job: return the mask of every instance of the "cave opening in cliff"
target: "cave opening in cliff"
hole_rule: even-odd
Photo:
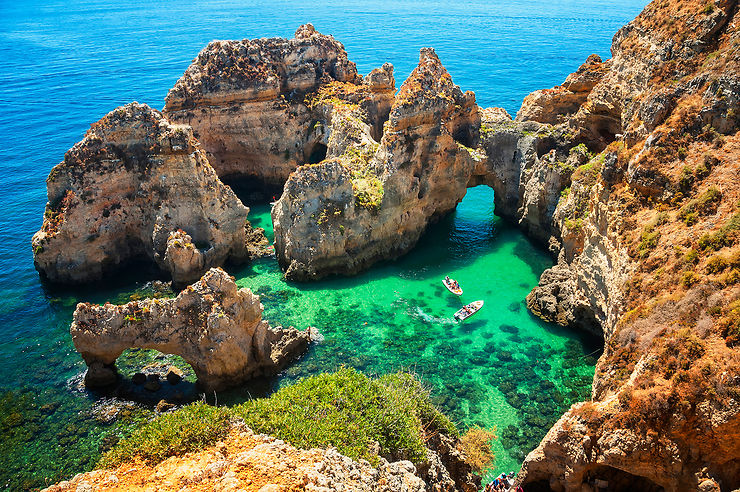
[[[321,162],[326,158],[327,152],[327,146],[320,142],[316,142],[313,146],[310,151],[307,158],[307,163],[311,164],[315,164]]]
[[[232,189],[239,199],[247,206],[273,201],[282,195],[284,183],[280,183],[268,182],[253,176],[227,176],[221,178],[221,181]]]
[[[606,465],[598,465],[588,470],[584,475],[583,483],[591,486],[594,491],[607,490],[617,492],[625,492],[638,490],[645,492],[663,492],[664,488],[645,477],[631,473],[621,469]]]
[[[665,488],[644,477],[613,467],[605,465],[598,465],[586,471],[583,477],[582,486],[577,490],[589,490],[595,492],[605,491],[622,492],[640,491],[645,492],[663,492]],[[522,488],[527,492],[548,492],[552,490],[549,479],[541,479],[531,482],[522,484]]]

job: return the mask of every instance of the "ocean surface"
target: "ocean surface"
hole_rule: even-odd
[[[593,52],[608,59],[612,34],[640,12],[646,0],[513,0],[504,3],[407,0],[366,2],[252,1],[42,1],[0,2],[0,187],[3,193],[0,237],[0,487],[16,490],[36,488],[92,468],[103,451],[153,413],[148,405],[127,405],[112,396],[87,393],[79,384],[85,368],[67,332],[76,301],[123,302],[139,294],[154,274],[144,265],[111,275],[103,284],[74,289],[52,288],[41,283],[32,263],[30,237],[40,228],[46,199],[45,177],[92,123],[117,106],[136,100],[161,109],[166,94],[202,47],[211,40],[277,36],[288,37],[305,21],[340,40],[362,74],[388,61],[394,64],[398,86],[417,64],[419,48],[432,45],[458,85],[475,92],[480,106],[502,106],[514,115],[526,93],[559,84]],[[371,374],[406,369],[415,370],[430,388],[435,402],[463,428],[474,425],[498,428],[496,472],[517,469],[525,454],[533,448],[565,408],[588,395],[599,343],[537,320],[527,312],[523,299],[552,261],[547,254],[493,214],[493,191],[483,187],[471,189],[455,213],[429,229],[416,249],[398,261],[382,264],[359,276],[305,284],[284,283],[274,258],[231,270],[240,284],[261,294],[268,318],[274,325],[317,326],[326,338],[283,375],[221,395],[207,395],[208,401],[226,404],[265,394],[294,379],[349,364]],[[485,300],[484,309],[463,324],[451,319],[461,300],[448,293],[440,283],[445,273],[461,281],[464,301]],[[187,368],[180,359],[139,351],[128,351],[118,365],[127,375],[147,364],[165,368],[170,362]],[[271,232],[268,204],[251,204],[253,222]],[[195,393],[190,374],[181,392]]]

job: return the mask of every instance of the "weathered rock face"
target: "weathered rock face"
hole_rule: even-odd
[[[593,490],[606,481],[613,490],[732,490],[740,486],[740,287],[740,211],[740,182],[737,164],[740,153],[740,127],[736,110],[740,97],[738,1],[698,2],[655,1],[635,20],[614,36],[613,59],[568,78],[576,78],[596,69],[600,78],[577,108],[560,106],[562,99],[537,93],[526,100],[518,119],[532,118],[559,124],[553,130],[600,153],[575,168],[553,214],[551,247],[558,255],[558,264],[543,274],[539,285],[527,298],[528,307],[545,319],[602,333],[607,346],[596,367],[592,401],[572,407],[525,460],[520,478],[525,490]]]
[[[378,467],[374,468],[366,461],[357,462],[339,453],[334,448],[302,450],[268,436],[255,434],[248,428],[235,426],[224,440],[205,450],[180,457],[172,457],[154,466],[126,464],[114,470],[98,470],[78,475],[71,480],[61,482],[46,489],[47,492],[57,492],[83,490],[127,490],[150,487],[163,491],[177,491],[182,489],[184,483],[201,490],[258,490],[262,491],[305,490],[309,491],[348,490],[363,492],[421,492],[430,490],[417,475],[414,465],[408,461],[389,462],[383,459]]]
[[[399,256],[413,247],[428,224],[452,210],[464,195],[473,169],[474,150],[467,148],[476,141],[479,118],[473,94],[460,92],[432,49],[422,49],[418,66],[404,83],[395,99],[380,142],[374,142],[371,122],[339,110],[347,104],[341,100],[332,102],[336,118],[332,120],[331,136],[337,134],[336,128],[352,128],[344,132],[341,145],[329,145],[328,159],[318,164],[300,167],[288,179],[283,194],[273,210],[276,250],[279,261],[290,279],[314,279],[333,273],[352,274],[379,260]]]
[[[193,368],[200,384],[213,391],[236,385],[257,376],[275,374],[298,355],[305,351],[311,339],[311,332],[270,327],[262,318],[262,307],[257,296],[246,289],[238,289],[233,278],[219,268],[210,270],[197,282],[186,288],[174,299],[151,299],[131,302],[125,305],[92,305],[88,303],[78,304],[70,330],[75,347],[89,366],[84,382],[91,387],[108,385],[116,381],[115,359],[127,348],[145,348],[182,356]]]
[[[145,105],[133,103],[114,110],[92,126],[84,138],[65,154],[65,160],[52,170],[47,180],[48,202],[42,228],[32,239],[35,267],[50,281],[74,283],[98,279],[116,267],[132,259],[149,258],[181,284],[196,279],[209,267],[221,264],[228,258],[238,261],[248,258],[245,230],[248,211],[228,187],[221,183],[188,127],[168,123],[161,114]]]
[[[359,85],[362,78],[358,75],[355,64],[349,61],[343,46],[332,37],[323,35],[308,24],[298,28],[293,39],[274,38],[236,41],[214,41],[204,48],[167,96],[164,112],[171,121],[191,125],[219,176],[251,178],[268,185],[282,187],[288,176],[298,165],[322,160],[327,151],[321,133],[314,130],[322,125],[320,116],[314,112],[305,99],[308,94],[315,93],[322,85],[333,81]],[[381,95],[385,93],[392,99],[393,88],[392,70],[390,78],[370,75],[371,84]]]

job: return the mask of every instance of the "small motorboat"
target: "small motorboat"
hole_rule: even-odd
[[[476,313],[483,305],[485,301],[478,300],[464,306],[454,314],[454,318],[460,321],[464,320]]]
[[[462,295],[463,292],[459,285],[455,280],[449,278],[449,277],[445,277],[447,278],[443,279],[443,283],[448,290],[452,293],[459,296]]]

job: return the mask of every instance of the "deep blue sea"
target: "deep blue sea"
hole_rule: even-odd
[[[78,387],[85,366],[74,350],[67,330],[76,301],[122,300],[151,276],[143,270],[111,275],[106,283],[82,289],[50,289],[43,285],[33,267],[30,237],[40,228],[46,199],[45,177],[93,122],[117,106],[136,100],[161,109],[166,94],[202,47],[211,40],[278,36],[291,38],[298,25],[308,22],[341,41],[363,75],[387,61],[395,64],[397,88],[416,65],[420,47],[433,46],[458,86],[475,92],[480,106],[502,106],[514,116],[526,93],[559,84],[593,52],[607,59],[613,34],[642,10],[646,0],[511,0],[507,2],[436,2],[419,0],[318,2],[293,1],[35,1],[0,1],[0,188],[4,194],[0,216],[0,487],[16,490],[34,488],[91,468],[106,447],[152,413],[144,407],[124,409]],[[429,385],[436,402],[463,427],[477,424],[497,427],[497,471],[516,467],[566,404],[588,395],[593,369],[592,345],[577,335],[539,322],[522,309],[521,301],[551,261],[547,255],[493,215],[491,189],[472,189],[455,214],[433,228],[417,249],[398,262],[381,265],[358,278],[329,280],[316,285],[285,284],[273,259],[232,271],[241,284],[262,293],[268,317],[278,323],[315,324],[327,332],[327,341],[281,378],[266,382],[264,393],[291,379],[347,364],[375,373],[406,367],[416,369]],[[466,328],[453,327],[445,314],[454,307],[436,281],[447,271],[471,282],[486,276],[491,283],[470,289],[471,293],[486,298],[488,311]],[[266,205],[252,204],[254,222],[272,230]],[[154,359],[152,354],[131,354],[123,369]],[[526,382],[510,378],[522,366],[529,368]],[[301,308],[322,299],[333,299],[312,312]],[[246,397],[235,391],[221,400],[234,401]]]

